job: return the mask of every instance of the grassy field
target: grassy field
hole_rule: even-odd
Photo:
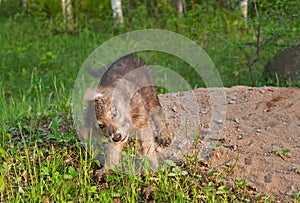
[[[139,202],[154,200],[158,202],[244,202],[261,201],[270,202],[274,198],[258,194],[254,194],[243,180],[226,180],[226,176],[231,170],[209,169],[198,162],[190,160],[186,165],[179,167],[170,162],[168,169],[149,174],[139,176],[114,172],[110,172],[104,177],[96,176],[100,164],[93,159],[93,153],[88,153],[78,139],[72,120],[71,110],[74,81],[82,63],[95,48],[107,40],[117,35],[134,29],[149,28],[154,27],[151,19],[144,24],[140,22],[133,22],[130,28],[94,30],[88,27],[81,27],[77,34],[61,31],[56,20],[34,17],[21,13],[1,17],[0,22],[0,152],[0,202]],[[239,50],[240,45],[253,40],[253,29],[236,16],[229,17],[224,14],[216,16],[212,15],[201,18],[201,22],[210,21],[216,22],[215,26],[211,24],[203,27],[191,26],[194,15],[186,20],[178,19],[165,25],[164,21],[159,23],[161,29],[169,29],[189,37],[203,47],[212,58],[217,66],[225,86],[240,85],[251,85],[248,69],[243,65],[246,59],[244,53]],[[170,61],[158,54],[150,59],[156,61],[162,61],[162,65],[167,64],[182,73],[187,80],[195,87],[203,86],[200,80],[195,78],[188,72],[184,71],[185,64]],[[257,85],[265,85],[262,75],[264,60],[258,62],[254,73]],[[296,40],[293,38],[278,42],[286,44],[292,43]],[[275,50],[269,53],[266,49],[262,58],[270,57]]]

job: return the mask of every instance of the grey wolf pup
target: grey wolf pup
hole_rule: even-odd
[[[132,55],[128,55],[119,59],[104,69],[105,72],[101,74],[95,69],[90,70],[91,74],[98,76],[102,75],[97,89],[93,91],[93,95],[85,96],[89,102],[85,119],[84,134],[88,134],[90,129],[96,124],[101,130],[103,135],[108,138],[108,155],[106,164],[108,168],[114,168],[120,164],[121,155],[124,145],[131,136],[138,135],[140,153],[148,157],[151,162],[152,167],[157,168],[158,162],[156,146],[168,146],[172,140],[172,136],[164,119],[162,108],[157,95],[152,72],[150,68],[145,65],[143,61]]]

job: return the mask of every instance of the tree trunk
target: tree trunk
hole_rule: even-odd
[[[74,23],[73,12],[71,0],[61,0],[62,8],[62,12],[64,19],[64,23],[66,27],[67,25],[68,30],[73,31],[74,31]]]
[[[240,0],[239,5],[241,8],[244,19],[247,21],[247,17],[248,5],[248,0]]]
[[[20,3],[22,7],[26,10],[28,6],[28,0],[20,0]],[[1,1],[0,0],[0,2],[1,2]]]
[[[174,0],[175,5],[179,16],[181,16],[185,13],[186,9],[185,10],[186,3],[185,5],[185,0]]]
[[[111,4],[113,12],[113,17],[115,21],[115,25],[118,24],[123,24],[124,20],[123,17],[121,0],[111,0]]]

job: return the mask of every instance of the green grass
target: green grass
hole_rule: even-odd
[[[186,165],[179,167],[170,162],[167,169],[144,175],[133,175],[116,172],[111,172],[104,177],[98,176],[99,163],[93,159],[93,152],[88,153],[79,141],[71,117],[72,94],[75,78],[82,64],[87,57],[97,46],[116,35],[132,30],[153,27],[175,31],[195,41],[207,51],[215,62],[222,77],[225,86],[240,85],[251,85],[248,72],[244,65],[245,57],[238,47],[242,44],[253,39],[253,27],[246,25],[237,17],[222,11],[221,15],[216,15],[215,9],[208,15],[201,15],[203,8],[199,7],[195,12],[190,12],[186,18],[168,18],[169,10],[161,18],[150,17],[146,22],[138,20],[131,20],[129,29],[125,27],[118,30],[110,28],[111,23],[103,23],[103,30],[96,28],[94,21],[85,26],[81,26],[76,34],[65,32],[60,24],[61,19],[38,17],[32,17],[21,12],[7,16],[1,16],[0,21],[0,141],[0,202],[113,202],[117,201],[126,202],[141,202],[154,199],[158,202],[230,202],[273,201],[271,197],[254,194],[243,180],[227,180],[226,177],[231,170],[222,168],[209,169],[200,165],[197,161],[192,161]],[[183,75],[193,87],[205,86],[200,79],[194,77],[187,64],[183,62],[160,53],[142,54],[147,62],[152,63],[162,62],[158,65],[169,67]],[[255,72],[258,84],[265,85],[261,71],[264,60],[260,61]],[[130,14],[139,16],[144,15],[145,8],[140,6]],[[299,192],[295,192],[293,196],[296,201],[300,201]],[[293,43],[293,38],[284,40],[285,43]],[[156,12],[161,13],[159,9],[166,9],[161,5]],[[267,58],[271,53],[264,53],[263,57]]]
[[[227,172],[221,172],[203,167],[196,163],[189,163],[184,167],[179,167],[168,161],[169,167],[165,170],[143,175],[135,175],[117,172],[110,172],[104,177],[99,177],[95,175],[99,165],[93,158],[93,153],[88,153],[78,141],[68,115],[62,115],[54,117],[42,117],[38,120],[21,120],[11,127],[7,126],[1,128],[0,158],[0,202],[43,202],[47,201],[54,202],[112,202],[116,201],[127,202],[137,202],[154,199],[160,202],[192,202],[224,202],[249,201],[255,197],[246,186],[245,182],[236,180],[232,181],[233,187],[226,186],[225,180]]]
[[[230,202],[241,201],[246,201],[254,198],[243,181],[233,181],[234,191],[224,183],[226,172],[210,171],[196,163],[190,163],[185,167],[179,167],[170,162],[168,169],[145,175],[135,175],[113,171],[103,178],[95,175],[100,165],[93,158],[93,153],[88,153],[78,141],[69,114],[63,115],[39,116],[34,119],[25,118],[21,119],[13,125],[1,125],[0,156],[0,202],[43,202],[47,201],[54,202],[112,202],[118,200],[125,202],[137,202],[149,199],[154,199],[160,202],[171,201],[175,202],[180,201]]]

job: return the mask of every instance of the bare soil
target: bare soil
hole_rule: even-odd
[[[278,196],[290,196],[296,191],[300,191],[300,88],[281,88],[269,87],[257,88],[239,86],[230,88],[224,88],[226,98],[222,105],[226,105],[226,119],[218,121],[222,127],[219,132],[211,130],[212,123],[218,122],[212,118],[213,112],[212,112],[214,103],[211,99],[211,93],[219,91],[220,89],[201,88],[194,91],[160,95],[160,100],[162,105],[171,130],[174,134],[175,138],[175,148],[179,146],[185,138],[192,136],[196,131],[192,129],[198,125],[199,136],[203,135],[202,139],[199,143],[206,149],[210,149],[209,146],[215,146],[206,159],[209,167],[214,168],[220,168],[223,166],[232,166],[233,169],[229,175],[228,179],[245,179],[252,188],[257,191],[266,194]],[[217,135],[214,140],[218,140],[218,145],[205,145],[208,141],[207,136],[211,133]],[[188,143],[188,154],[191,150],[191,144]],[[184,132],[184,130],[192,132],[189,134]],[[183,128],[183,123],[187,124]],[[201,154],[200,158],[205,157]]]

